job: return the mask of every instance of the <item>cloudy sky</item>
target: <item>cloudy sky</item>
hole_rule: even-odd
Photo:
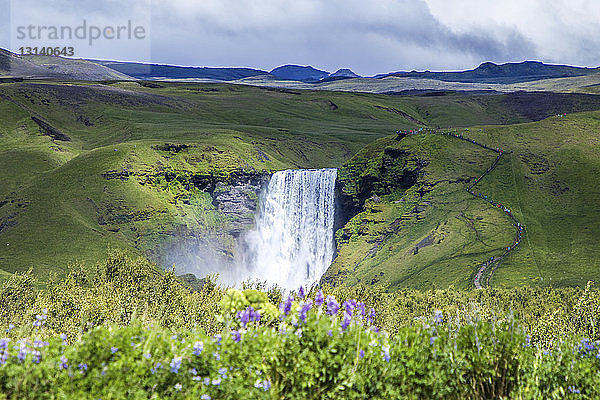
[[[21,45],[43,45],[43,41],[22,40],[17,37],[17,27],[30,25],[69,25],[75,27],[85,18],[88,24],[102,28],[131,21],[136,26],[143,26],[146,36],[143,41],[98,39],[91,45],[87,41],[74,42],[77,57],[148,61],[184,65],[219,66],[244,66],[266,69],[289,63],[309,65],[330,71],[345,67],[363,75],[402,70],[449,70],[471,68],[485,61],[502,62],[532,60],[595,67],[600,65],[600,0],[298,0],[131,0],[127,2],[108,0],[0,0],[4,16],[4,36],[1,45],[16,52]],[[71,44],[61,40],[54,40],[53,45]],[[6,37],[7,25],[11,33]]]

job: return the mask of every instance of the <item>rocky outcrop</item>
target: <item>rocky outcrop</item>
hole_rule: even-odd
[[[229,220],[228,229],[229,233],[237,238],[241,233],[250,229],[254,224],[255,215],[258,208],[258,203],[260,191],[269,178],[270,174],[260,174],[258,175],[239,176],[233,184],[229,184],[222,182],[217,182],[214,190],[212,194],[214,206]]]

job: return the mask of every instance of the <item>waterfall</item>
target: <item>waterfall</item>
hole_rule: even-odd
[[[285,288],[295,289],[302,285],[309,286],[318,281],[331,263],[334,252],[334,193],[337,169],[321,169],[319,170],[288,170],[276,172],[271,178],[261,200],[259,213],[256,219],[256,228],[245,237],[248,251],[246,266],[250,279],[275,283]]]

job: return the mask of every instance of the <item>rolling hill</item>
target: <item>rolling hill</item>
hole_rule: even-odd
[[[184,256],[212,244],[211,257],[195,260],[225,268],[236,250],[235,239],[250,223],[257,192],[269,172],[289,168],[339,167],[342,181],[365,182],[366,188],[400,175],[407,179],[379,185],[383,191],[361,191],[358,201],[344,209],[347,226],[338,233],[339,255],[328,276],[385,284],[393,289],[403,287],[467,287],[479,261],[505,245],[511,231],[503,217],[464,193],[464,180],[478,175],[494,157],[478,148],[432,136],[417,136],[395,141],[392,131],[425,127],[469,127],[468,135],[491,145],[505,147],[514,154],[483,182],[485,189],[516,210],[527,227],[527,246],[504,262],[492,278],[493,285],[510,286],[523,284],[580,285],[597,277],[597,247],[591,240],[597,228],[584,223],[597,220],[597,138],[600,95],[531,93],[496,94],[428,93],[417,95],[391,95],[264,88],[240,85],[154,82],[81,83],[34,81],[0,84],[0,271],[0,277],[31,268],[40,279],[53,273],[62,275],[77,262],[88,268],[112,247],[148,256],[164,267],[189,262]],[[554,115],[585,110],[591,111],[560,117]]]

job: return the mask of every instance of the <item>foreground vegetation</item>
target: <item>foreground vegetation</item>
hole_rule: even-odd
[[[0,340],[0,392],[7,398],[208,398],[449,398],[597,398],[600,394],[596,381],[600,378],[600,292],[590,285],[585,289],[486,289],[474,292],[447,290],[421,292],[405,289],[392,294],[367,286],[313,288],[309,293],[283,294],[275,288],[224,290],[208,280],[194,289],[173,274],[158,272],[150,262],[114,251],[93,270],[76,270],[63,279],[49,283],[45,290],[37,290],[31,275],[12,275],[0,288],[0,326],[6,338]]]

